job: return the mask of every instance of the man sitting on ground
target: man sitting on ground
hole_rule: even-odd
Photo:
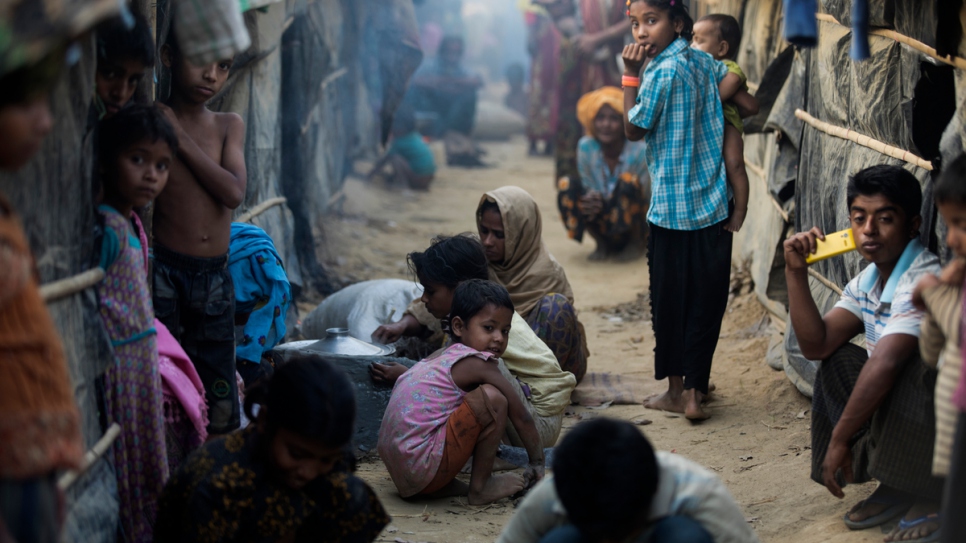
[[[632,423],[601,418],[580,424],[565,437],[554,453],[552,477],[546,477],[531,490],[499,538],[497,543],[591,543],[612,542],[655,543],[756,543],[758,539],[724,484],[710,471],[680,456],[662,451],[655,452],[649,442]]]
[[[417,110],[421,112],[432,112],[439,116],[433,136],[441,137],[449,130],[468,136],[472,133],[477,110],[478,91],[483,85],[482,79],[478,76],[470,74],[462,65],[464,50],[464,40],[457,36],[448,36],[443,39],[438,49],[437,58],[426,61],[414,76],[411,84]]]
[[[880,485],[869,498],[855,505],[845,516],[845,522],[851,529],[863,529],[883,524],[909,510],[902,522],[884,541],[917,540],[937,530],[942,480],[931,476],[935,426],[933,400],[937,372],[920,361],[918,345],[922,312],[914,307],[911,294],[923,274],[940,272],[939,260],[918,241],[922,198],[919,182],[911,173],[897,166],[878,165],[858,172],[848,183],[847,200],[851,226],[859,253],[870,264],[847,285],[840,301],[822,318],[809,290],[806,255],[815,252],[816,240],[825,236],[817,227],[794,236],[784,243],[790,316],[803,353],[809,359],[824,360],[816,376],[812,412],[812,477],[838,498],[844,498],[843,485],[877,479]],[[854,336],[865,332],[867,352],[849,342]]]

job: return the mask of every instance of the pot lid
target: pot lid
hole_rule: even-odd
[[[350,336],[348,329],[340,328],[331,328],[326,331],[328,335],[323,339],[302,347],[306,350],[349,356],[389,356],[395,351],[392,347],[369,343]]]

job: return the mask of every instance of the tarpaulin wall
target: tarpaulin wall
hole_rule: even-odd
[[[922,241],[944,257],[943,230],[931,200],[931,182],[936,173],[847,140],[826,133],[802,122],[795,113],[798,108],[816,119],[869,137],[938,165],[962,152],[962,97],[956,99],[955,88],[963,88],[961,72],[887,36],[869,35],[871,58],[855,62],[848,56],[852,40],[850,0],[823,0],[817,48],[794,49],[781,39],[783,17],[781,0],[752,0],[725,2],[692,2],[695,15],[722,10],[738,17],[745,32],[738,60],[763,106],[760,116],[747,120],[746,157],[752,192],[748,223],[735,241],[735,263],[750,265],[759,299],[782,321],[787,303],[780,246],[788,233],[818,226],[829,232],[849,227],[845,190],[848,176],[874,164],[895,164],[905,167],[921,181],[924,195]],[[871,27],[888,29],[935,47],[936,3],[911,0],[871,0],[869,9]],[[854,253],[813,265],[812,290],[821,311],[830,309],[839,296],[834,287],[842,287],[865,266],[860,257]],[[792,333],[786,334],[784,361],[769,361],[785,370],[803,393],[809,394],[817,363],[801,358]],[[940,152],[940,137],[952,119]]]

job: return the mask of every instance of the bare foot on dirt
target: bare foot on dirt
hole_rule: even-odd
[[[661,410],[676,413],[684,413],[687,407],[687,403],[683,395],[673,395],[670,391],[665,393],[649,397],[644,401],[644,407],[650,409]]]
[[[703,410],[702,404],[704,399],[704,395],[694,389],[684,391],[684,396],[687,400],[686,407],[684,413],[687,419],[694,422],[706,420],[710,418],[710,414]]]
[[[602,245],[598,244],[597,248],[587,257],[589,261],[596,262],[604,261],[608,258],[609,254],[608,252]]]
[[[523,476],[518,473],[503,473],[505,474],[492,475],[479,493],[470,492],[468,498],[470,505],[485,505],[513,495],[521,491],[525,488],[525,482]]]
[[[495,472],[504,471],[511,471],[519,469],[520,467],[501,458],[495,458],[492,470]],[[472,456],[463,467],[460,473],[467,475],[471,474],[472,470]]]
[[[437,499],[442,498],[465,496],[469,494],[469,485],[466,483],[457,479],[455,479],[441,489],[433,493],[419,496],[421,498]]]
[[[912,541],[923,539],[940,529],[939,508],[939,503],[920,502],[914,505],[906,514],[903,519],[883,540],[887,542],[906,541]]]

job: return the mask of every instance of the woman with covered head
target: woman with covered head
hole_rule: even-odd
[[[477,221],[480,237],[486,252],[491,279],[500,283],[508,290],[518,313],[523,316],[532,330],[553,352],[563,370],[572,372],[579,383],[586,372],[588,353],[584,328],[577,318],[572,290],[563,268],[547,249],[542,239],[542,218],[537,204],[529,193],[518,187],[508,186],[486,193],[477,209]]]
[[[645,143],[627,141],[624,131],[623,120],[623,92],[617,87],[605,87],[582,96],[578,104],[577,115],[587,134],[579,141],[578,152],[579,178],[561,177],[558,182],[558,206],[570,237],[580,242],[585,232],[597,241],[597,249],[588,257],[592,260],[601,260],[612,257],[622,260],[631,260],[642,256],[646,237],[646,216],[650,199],[650,181],[645,158]]]

